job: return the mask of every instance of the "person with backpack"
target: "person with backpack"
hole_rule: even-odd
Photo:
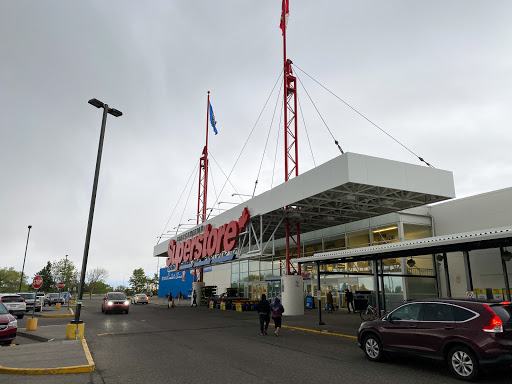
[[[275,332],[276,337],[279,336],[279,331],[281,327],[282,319],[282,315],[284,311],[284,307],[282,305],[279,298],[276,297],[273,304],[272,305],[272,317],[274,321],[275,327]]]
[[[258,304],[258,311],[260,326],[260,331],[262,336],[267,334],[267,330],[269,325],[270,319],[270,311],[271,311],[269,302],[268,301],[265,294],[262,294],[260,302]]]

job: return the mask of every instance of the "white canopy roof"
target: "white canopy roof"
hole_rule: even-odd
[[[295,222],[300,221],[302,233],[329,227],[441,201],[455,197],[454,185],[452,172],[390,160],[352,153],[345,153],[325,163],[210,219],[201,225],[208,224],[217,227],[239,218],[244,208],[248,207],[252,220],[260,220],[259,215],[263,220],[263,228],[272,228],[263,235],[266,241],[284,216]],[[154,256],[164,256],[170,239],[154,246]],[[275,233],[275,239],[285,237],[285,225],[282,221]]]

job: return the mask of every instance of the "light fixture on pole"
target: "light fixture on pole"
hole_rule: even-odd
[[[24,257],[23,265],[21,275],[20,281],[19,292],[21,292],[22,287],[22,283],[23,279],[24,269],[26,257],[28,246],[30,231],[32,227],[30,224],[28,227],[28,233],[27,237],[26,246]]]
[[[232,197],[237,196],[250,197],[250,198],[254,197],[251,195],[236,193],[232,193],[231,197],[232,195]]]
[[[505,248],[501,248],[501,258],[505,261],[510,261],[512,258],[512,252],[509,251]]]
[[[99,174],[100,169],[103,145],[107,116],[108,113],[116,117],[122,116],[122,112],[113,108],[109,108],[107,104],[105,104],[97,99],[91,99],[88,103],[98,108],[103,108],[103,114],[100,135],[95,172],[90,206],[87,231],[86,236],[79,288],[75,316],[74,320],[70,322],[77,325],[81,323],[80,316],[84,288],[87,263],[93,219]]]
[[[239,205],[239,203],[231,202],[226,202],[222,201],[217,203],[218,205],[223,204],[228,204]]]
[[[407,259],[407,265],[411,268],[415,266],[416,265],[416,261],[411,257],[408,261]]]

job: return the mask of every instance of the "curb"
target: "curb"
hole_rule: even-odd
[[[321,331],[304,328],[297,327],[291,326],[284,326],[283,324],[282,328],[290,329],[305,332],[320,334],[324,335],[342,337],[346,338],[357,339],[357,336],[347,335],[325,330],[326,331]]]
[[[43,342],[47,342],[51,340],[47,338],[45,337],[32,334],[27,331],[27,332],[20,331],[18,328],[17,333],[19,335],[36,341]]]
[[[70,317],[74,317],[74,313],[72,309],[70,307],[69,310],[71,313],[72,314],[58,315],[41,315],[38,317],[45,318],[59,318]]]
[[[49,368],[13,368],[5,367],[0,365],[0,374],[14,374],[33,375],[62,374],[73,373],[92,372],[95,368],[95,364],[93,360],[86,342],[85,338],[81,339],[85,355],[89,364],[83,365],[65,367]]]

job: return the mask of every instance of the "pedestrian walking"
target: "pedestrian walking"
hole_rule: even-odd
[[[194,290],[193,293],[192,298],[193,296],[193,300],[191,306],[192,308],[195,305],[197,308],[197,303],[196,301],[197,297],[196,290]]]
[[[178,304],[179,304],[182,297],[182,292],[180,291],[178,295]]]
[[[260,326],[260,332],[262,336],[267,334],[267,330],[269,325],[270,319],[270,314],[271,310],[270,305],[267,299],[265,294],[262,294],[260,302],[258,304],[258,311]]]
[[[272,317],[274,321],[275,327],[275,332],[276,338],[279,334],[279,331],[281,327],[282,319],[282,315],[285,310],[281,303],[279,298],[276,297],[273,304],[272,305]]]
[[[351,312],[350,310],[350,306],[352,306],[352,309],[355,314],[354,302],[353,301],[354,298],[352,292],[347,289],[345,289],[345,295],[347,303],[347,308],[349,313]]]
[[[172,301],[173,299],[172,292],[169,292],[168,297],[168,308],[170,309],[172,306]]]
[[[328,313],[332,313],[333,309],[334,311],[333,300],[333,296],[331,291],[330,290],[327,294],[326,298],[327,300],[327,307]]]

